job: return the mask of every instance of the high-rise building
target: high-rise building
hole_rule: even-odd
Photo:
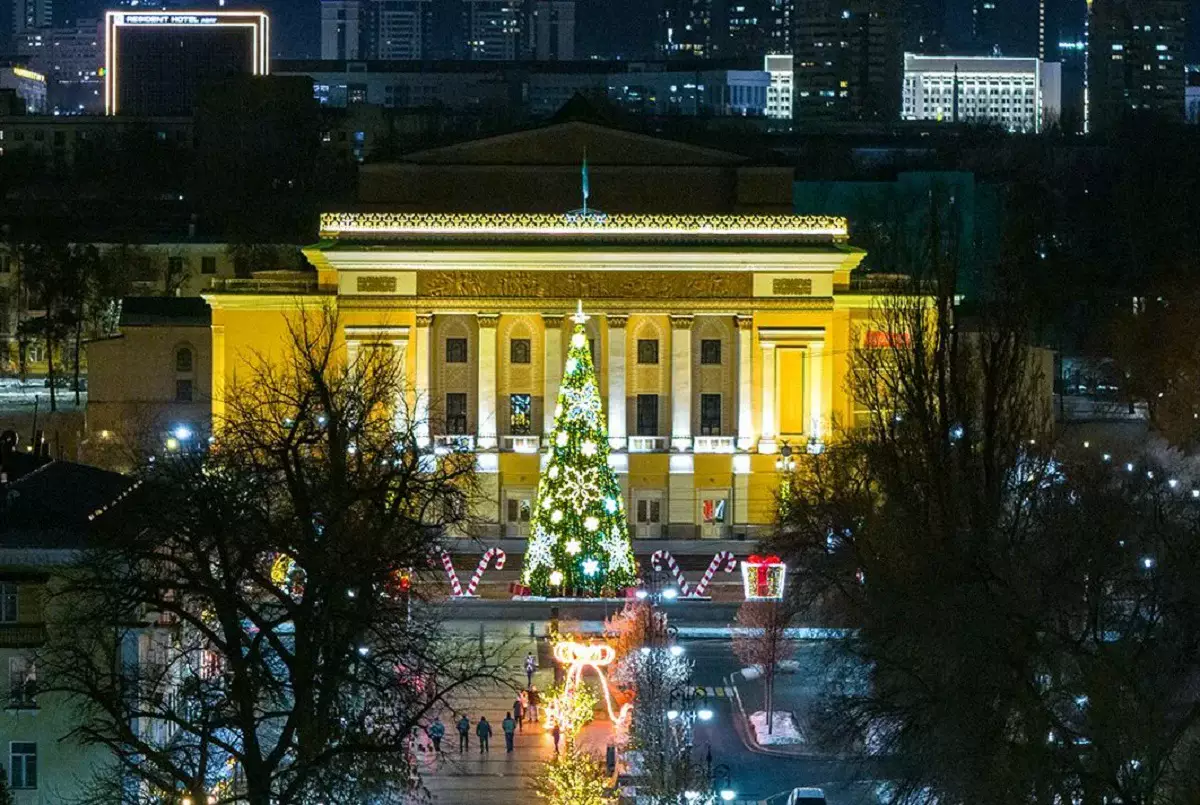
[[[100,20],[81,20],[74,26],[27,31],[14,37],[14,48],[18,56],[33,70],[46,75],[49,105],[52,110],[62,114],[76,113],[99,114],[104,110],[102,69],[104,60]]]
[[[776,119],[790,120],[793,116],[794,96],[794,76],[793,55],[767,55],[764,60],[764,69],[770,77],[767,95],[766,117]]]
[[[1009,57],[1044,57],[1046,50],[1046,0],[972,0],[972,47],[982,55],[999,55]]]
[[[202,11],[179,13],[109,12],[105,17],[105,107],[107,115],[184,116],[193,114],[199,88],[203,83],[235,74],[264,75],[269,73],[269,18],[262,12],[228,11]]]
[[[793,34],[793,21],[795,0],[769,0],[769,21],[770,53],[775,54],[790,53],[792,48]]]
[[[368,28],[365,10],[365,0],[321,0],[321,58],[325,60],[352,60],[368,58]]]
[[[895,121],[899,119],[902,69],[902,3],[898,0],[797,0],[794,48],[795,116],[798,120],[810,119]]]
[[[464,28],[466,36],[466,55],[469,60],[516,60],[522,55],[526,46],[525,28],[527,23],[523,0],[463,0]]]
[[[53,26],[53,0],[11,0],[12,6],[12,31],[17,34],[40,28],[47,28]]]
[[[575,59],[575,25],[576,5],[574,0],[532,0],[528,29],[529,33],[529,56],[540,61],[569,61]]]
[[[664,0],[659,12],[658,50],[664,58],[711,58],[716,56],[723,33],[719,32],[715,4],[719,0]]]
[[[1059,116],[1061,100],[1061,74],[1058,64],[1046,64],[1035,58],[1013,58],[978,56],[930,56],[905,53],[902,116],[903,120],[992,124],[1014,133],[1037,133]]]
[[[785,47],[778,47],[775,38],[776,30],[772,0],[722,0],[725,4],[725,25],[727,32],[727,42],[720,52],[721,57],[756,63],[768,53],[787,51]]]
[[[1184,53],[1187,35],[1186,18],[1187,0],[1089,0],[1087,112],[1089,131],[1104,131],[1131,113],[1154,113],[1173,119],[1182,119],[1185,111],[1185,90]]]

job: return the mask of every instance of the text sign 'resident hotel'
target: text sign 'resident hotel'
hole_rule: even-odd
[[[187,116],[193,113],[199,87],[205,82],[232,74],[265,75],[269,73],[270,22],[263,12],[218,10],[176,13],[108,12],[106,16],[105,55],[105,108],[108,115]]]

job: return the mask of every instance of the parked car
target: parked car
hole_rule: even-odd
[[[804,788],[794,788],[788,798],[787,805],[826,805],[826,798],[822,789],[806,787]]]

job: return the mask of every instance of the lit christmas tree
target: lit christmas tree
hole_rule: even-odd
[[[532,521],[532,532],[525,558],[523,581],[534,595],[560,595],[570,590],[597,596],[603,591],[617,592],[636,583],[636,564],[633,556],[624,504],[616,475],[608,465],[609,443],[592,359],[583,324],[587,320],[580,303],[556,406],[553,431],[550,436],[549,459],[541,475]]]

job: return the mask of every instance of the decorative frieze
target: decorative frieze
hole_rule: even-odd
[[[753,291],[753,275],[747,274],[688,272],[666,272],[662,273],[627,271],[599,272],[574,272],[500,271],[435,270],[418,272],[418,295],[437,298],[481,298],[572,299],[644,299],[667,297],[681,299],[749,298]]]

